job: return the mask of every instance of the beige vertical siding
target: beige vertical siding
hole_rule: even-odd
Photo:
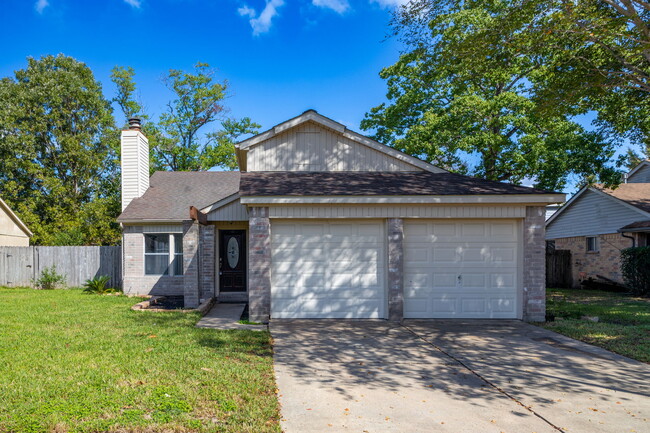
[[[336,132],[320,126],[312,122],[308,122],[289,130],[253,147],[248,151],[247,162],[248,171],[421,171],[421,169],[412,165],[349,139]]]
[[[248,212],[246,206],[242,205],[238,199],[228,204],[209,213],[208,214],[208,221],[249,221]]]

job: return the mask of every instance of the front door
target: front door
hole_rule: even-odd
[[[220,230],[219,249],[219,288],[220,292],[246,292],[246,241],[245,230]]]

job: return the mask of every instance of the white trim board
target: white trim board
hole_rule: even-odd
[[[472,195],[448,196],[344,196],[241,196],[241,204],[253,205],[272,204],[396,204],[509,204],[515,203],[519,204],[542,205],[550,203],[559,203],[564,201],[564,194],[524,194],[520,195],[510,194],[503,195]]]

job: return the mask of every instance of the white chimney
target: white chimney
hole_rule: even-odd
[[[133,117],[128,120],[130,129],[121,131],[121,157],[122,187],[122,212],[127,206],[134,199],[142,196],[149,187],[149,148],[148,139],[141,133],[141,118]]]

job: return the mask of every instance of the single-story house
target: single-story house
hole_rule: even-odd
[[[650,161],[644,161],[624,176],[624,183],[613,190],[598,184],[582,188],[546,222],[546,238],[554,249],[571,250],[572,281],[574,286],[578,287],[581,281],[588,279],[605,280],[622,283],[620,254],[621,250],[629,247],[650,245]]]
[[[454,174],[365,137],[311,109],[235,146],[239,172],[156,172],[149,180],[148,143],[135,118],[130,129],[122,132],[122,215],[124,259],[123,287],[126,293],[183,295],[186,306],[193,307],[205,300],[248,302],[252,321],[284,318],[497,318],[545,320],[545,205],[565,201],[562,194]]]
[[[29,246],[29,241],[32,233],[29,229],[11,209],[4,200],[0,199],[0,246]]]

